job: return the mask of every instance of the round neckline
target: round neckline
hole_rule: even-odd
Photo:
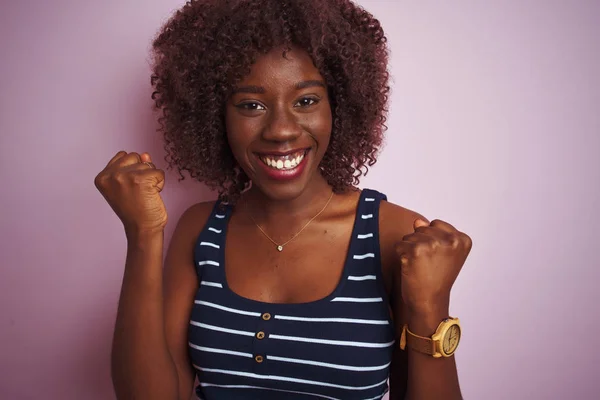
[[[227,234],[233,208],[231,205],[226,205],[226,218],[224,222],[224,233],[219,251],[219,256],[221,260],[221,279],[224,290],[238,302],[252,305],[270,310],[281,309],[288,309],[312,307],[328,302],[337,297],[344,287],[348,277],[351,260],[351,248],[356,244],[357,230],[359,222],[360,211],[364,206],[364,199],[365,191],[361,190],[354,215],[354,220],[349,245],[346,253],[341,276],[336,286],[331,293],[324,297],[310,302],[292,303],[276,303],[266,302],[249,298],[241,295],[232,290],[229,285],[227,280],[226,265],[226,260]]]

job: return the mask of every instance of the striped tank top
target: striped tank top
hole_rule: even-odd
[[[232,210],[231,206],[215,207],[198,239],[194,252],[194,258],[200,285],[194,300],[189,329],[189,353],[199,383],[196,388],[196,396],[201,400],[270,399],[330,399],[353,400],[381,399],[388,390],[387,382],[394,343],[394,334],[381,272],[379,245],[378,213],[380,201],[386,197],[376,191],[364,189],[361,193],[342,277],[335,290],[327,297],[310,303],[290,304],[266,303],[241,297],[228,288],[224,268],[224,256],[227,226]]]

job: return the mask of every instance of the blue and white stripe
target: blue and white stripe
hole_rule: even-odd
[[[197,396],[204,400],[211,400],[241,396],[250,400],[269,400],[286,398],[286,394],[318,399],[342,400],[380,400],[387,391],[387,381],[395,340],[379,266],[378,207],[383,196],[373,191],[364,190],[358,205],[347,258],[340,281],[333,293],[322,300],[304,304],[270,304],[244,298],[232,292],[227,285],[224,264],[225,242],[231,206],[215,209],[204,230],[199,236],[194,255],[198,276],[199,286],[190,320],[188,345],[191,359],[198,376]]]

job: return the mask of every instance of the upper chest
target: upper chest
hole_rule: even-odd
[[[292,240],[283,246],[283,251],[278,251],[276,245],[251,222],[233,218],[228,228],[224,255],[224,265],[226,278],[229,288],[241,296],[255,300],[276,303],[301,303],[314,301],[325,297],[335,290],[343,274],[351,246],[354,221],[354,214],[337,216],[314,222]],[[282,236],[275,241],[278,245],[284,243],[297,232],[290,230],[288,237]]]
[[[226,279],[229,288],[241,296],[256,300],[275,303],[302,303],[314,301],[326,297],[334,291],[343,280],[344,273],[356,263],[368,264],[372,274],[373,265],[377,270],[389,295],[391,287],[391,277],[387,260],[390,249],[389,240],[381,240],[379,233],[379,200],[354,192],[346,197],[345,202],[320,219],[314,221],[295,237],[298,227],[277,226],[280,235],[276,236],[263,227],[263,232],[250,218],[233,214],[228,223],[225,247],[223,254]],[[287,242],[290,238],[294,238],[283,246],[283,251],[277,251],[277,245]],[[355,257],[367,257],[365,261],[357,261]]]

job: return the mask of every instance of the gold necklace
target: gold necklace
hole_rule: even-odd
[[[250,218],[266,238],[270,240],[276,247],[279,252],[283,251],[285,245],[286,245],[293,240],[312,222],[325,210],[331,201],[333,197],[333,190],[331,195],[323,208],[313,217],[294,235],[290,239],[285,242],[281,244],[278,243],[271,238],[260,226],[254,219],[250,213],[249,214]],[[245,205],[247,209],[247,204],[245,201]]]

